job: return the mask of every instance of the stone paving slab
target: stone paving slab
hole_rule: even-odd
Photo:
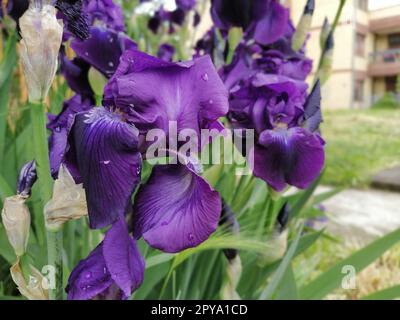
[[[397,167],[389,169],[380,172],[373,177],[372,181],[371,186],[378,189],[397,191],[400,192],[400,167]]]
[[[341,192],[323,203],[326,208],[327,214],[330,220],[327,227],[328,232],[338,236],[353,245],[359,246],[363,246],[377,238],[382,236],[400,227],[400,193],[377,190],[360,190],[350,189]],[[317,193],[326,192],[331,188],[322,186],[317,189]]]

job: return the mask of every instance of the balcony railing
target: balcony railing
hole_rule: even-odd
[[[390,50],[377,51],[370,54],[370,62],[373,63],[389,63],[400,62],[400,49],[388,49]]]

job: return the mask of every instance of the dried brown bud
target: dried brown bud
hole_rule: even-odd
[[[50,4],[38,5],[33,0],[29,8],[19,20],[22,39],[20,43],[20,55],[29,92],[29,100],[32,102],[41,102],[47,95],[49,89],[53,81],[57,68],[58,55],[61,44],[63,31],[63,26],[62,22],[57,20],[56,15],[56,9]]]
[[[6,231],[9,241],[15,252],[16,256],[22,256],[25,252],[28,241],[29,235],[30,225],[31,219],[29,210],[25,203],[25,198],[18,195],[6,198],[4,202],[4,206],[2,212],[2,221]]]
[[[58,179],[54,182],[53,197],[46,205],[45,208],[46,228],[53,230],[57,230],[67,221],[80,218],[87,215],[87,206],[85,193],[82,184],[76,184],[68,169],[62,165],[59,170]]]

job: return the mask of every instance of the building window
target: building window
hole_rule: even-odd
[[[360,57],[365,57],[365,43],[366,37],[364,34],[358,33],[356,35],[356,55]]]
[[[397,34],[391,34],[388,36],[389,48],[392,49],[396,49],[400,48],[400,33],[395,33]]]
[[[368,0],[358,0],[358,7],[360,10],[367,11],[368,9]]]
[[[357,102],[362,102],[364,99],[364,81],[362,80],[357,80],[355,81],[354,92],[354,100]]]
[[[397,78],[396,76],[392,76],[390,77],[386,77],[385,80],[385,86],[386,92],[390,92],[394,93],[396,92],[397,82]]]

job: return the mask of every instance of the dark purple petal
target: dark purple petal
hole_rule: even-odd
[[[65,54],[60,54],[60,61],[61,59],[60,69],[65,78],[67,82],[69,87],[76,93],[84,97],[93,97],[94,93],[89,82],[88,75],[90,65],[81,58],[75,57],[71,62]]]
[[[68,130],[75,114],[89,110],[93,106],[94,102],[92,99],[87,98],[83,98],[79,95],[75,95],[70,99],[64,102],[62,110],[58,116],[49,115],[49,122],[46,127],[51,131],[49,142],[50,162],[51,172],[54,178],[56,178],[62,161],[67,148],[67,144]]]
[[[71,273],[66,290],[68,294],[68,300],[88,300],[92,299],[106,291],[114,282],[107,268],[103,255],[103,242],[97,248],[92,251],[86,259],[80,261]]]
[[[178,130],[189,128],[198,131],[208,123],[213,122],[228,112],[228,94],[209,57],[205,56],[191,62],[179,63],[169,63],[137,51],[128,51],[122,56],[120,66],[115,75],[106,86],[103,103],[107,106],[120,108],[129,115],[129,119],[141,132],[153,128],[158,128],[167,133],[169,121],[177,121]],[[153,86],[148,84],[157,84],[157,91]]]
[[[74,115],[80,112],[87,111],[94,105],[94,101],[89,98],[83,98],[78,95],[76,95],[64,102],[62,110],[58,116],[49,115],[50,120],[46,127],[52,131],[49,140],[49,154],[51,170],[53,177],[56,178],[58,174],[58,171],[65,154],[67,146],[67,140],[69,123],[73,120]]]
[[[69,137],[70,149],[67,156],[69,166],[75,166],[80,172],[87,199],[89,218],[91,228],[101,228],[113,223],[120,215],[124,214],[127,207],[130,202],[130,198],[140,180],[141,162],[141,156],[137,149],[138,145],[138,132],[134,126],[124,122],[121,114],[111,112],[101,107],[97,107],[88,112],[77,114]]]
[[[268,130],[264,131],[259,138],[259,144],[254,147],[254,167],[253,171],[254,175],[264,180],[273,188],[278,191],[282,191],[287,185],[292,185],[304,189],[319,176],[324,164],[324,148],[321,139],[315,134],[309,132],[302,128],[297,127],[286,130],[284,129]]]
[[[312,91],[308,97],[304,109],[304,116],[302,120],[302,124],[306,128],[311,132],[314,132],[318,130],[320,125],[323,120],[320,106],[321,102],[321,98],[320,81],[318,80],[314,86]]]
[[[111,77],[117,69],[121,55],[125,50],[134,49],[138,46],[134,42],[124,34],[100,27],[92,27],[90,30],[90,38],[85,41],[82,41],[75,39],[71,42],[71,46],[79,58],[84,60],[107,77]]]
[[[290,60],[286,62],[281,65],[280,72],[281,74],[294,79],[301,80],[305,80],[312,70],[312,60],[308,59],[297,59],[293,60]]]
[[[107,233],[104,240],[103,249],[103,253],[106,264],[112,278],[118,286],[123,291],[125,296],[128,297],[142,284],[145,264],[136,245],[136,241],[129,235],[126,223],[123,217],[120,217],[113,225],[111,229]]]
[[[33,160],[24,165],[21,169],[19,174],[17,188],[17,194],[22,196],[24,197],[28,197],[31,195],[31,191],[32,187],[36,181],[37,179],[36,164],[37,163]]]
[[[256,23],[254,34],[254,39],[258,42],[264,45],[268,45],[276,41],[284,35],[286,31],[286,27],[288,23],[289,15],[288,10],[281,5],[275,0],[271,0],[266,14],[261,20]]]
[[[135,237],[142,237],[153,247],[168,252],[174,253],[198,245],[207,239],[216,230],[221,212],[221,200],[219,194],[202,178],[187,166],[178,164],[154,167],[148,182],[139,189],[134,204],[135,221],[134,226]]]
[[[251,24],[258,21],[262,16],[266,14],[270,0],[251,0],[253,1],[245,0],[212,0],[211,15],[216,27],[223,30],[228,30],[233,26],[242,27],[245,32]]]

